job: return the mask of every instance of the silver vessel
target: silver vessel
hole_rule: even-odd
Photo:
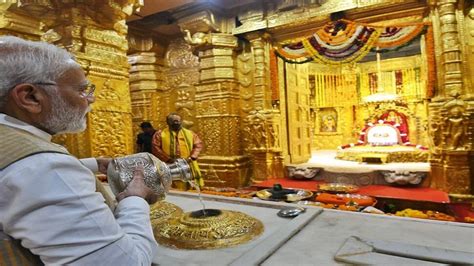
[[[144,176],[145,184],[155,192],[160,199],[164,199],[170,187],[173,180],[189,181],[192,180],[192,172],[190,167],[186,160],[182,159],[177,159],[174,163],[168,164],[165,163],[153,155],[145,152],[146,153],[138,153],[113,159],[109,164],[107,171],[108,182],[113,193],[116,195],[124,190],[133,178],[134,171],[138,166],[142,166],[144,170]]]

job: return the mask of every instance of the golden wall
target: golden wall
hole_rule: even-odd
[[[77,157],[125,155],[134,151],[135,136],[141,121],[151,121],[157,129],[165,126],[164,116],[171,111],[177,111],[184,115],[185,125],[201,135],[207,145],[199,161],[209,185],[240,187],[254,181],[283,176],[283,164],[303,162],[309,158],[312,149],[332,149],[341,144],[354,142],[360,128],[373,113],[374,107],[362,104],[361,99],[371,91],[370,76],[374,71],[374,62],[338,67],[310,64],[293,67],[271,57],[274,45],[306,36],[330,21],[330,14],[343,11],[347,19],[363,23],[400,23],[414,21],[432,22],[435,40],[436,78],[433,97],[422,96],[428,88],[424,78],[427,69],[423,45],[421,54],[402,59],[382,59],[382,75],[385,88],[403,95],[403,104],[385,108],[399,108],[410,117],[410,136],[413,143],[430,146],[432,173],[431,186],[455,193],[473,194],[473,88],[474,60],[472,54],[474,43],[472,2],[463,0],[337,1],[287,1],[239,3],[243,8],[227,8],[223,6],[199,3],[173,10],[173,18],[183,34],[164,41],[148,29],[133,29],[129,35],[125,20],[142,1],[76,1],[5,0],[0,2],[0,34],[9,34],[35,40],[44,40],[65,48],[75,54],[91,81],[97,85],[96,102],[89,116],[87,132],[77,135],[56,137],[56,141],[66,145]],[[402,86],[394,80],[394,73],[402,73],[404,78]]]

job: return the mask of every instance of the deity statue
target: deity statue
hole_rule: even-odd
[[[246,126],[244,130],[247,134],[247,139],[249,142],[249,149],[265,149],[267,141],[267,136],[265,122],[265,117],[257,111],[252,111],[248,118],[248,126]]]
[[[267,138],[264,126],[264,120],[257,116],[255,121],[252,124],[252,129],[253,144],[254,142],[256,148],[263,148],[265,147],[266,139]]]
[[[391,123],[392,124],[396,124],[400,125],[402,124],[402,120],[400,118],[396,113],[395,111],[389,111],[389,113],[387,117],[386,116],[385,121],[387,121]]]
[[[462,111],[463,111],[461,106],[455,106],[449,110],[449,116],[447,119],[447,129],[444,133],[448,135],[448,139],[447,143],[449,148],[456,150],[457,149],[462,149],[464,140],[463,139],[465,135],[465,131],[464,119],[462,115]]]
[[[269,128],[269,141],[271,145],[273,145],[274,148],[277,148],[279,146],[278,143],[278,137],[279,137],[277,133],[276,129],[274,125],[270,124],[268,130]]]

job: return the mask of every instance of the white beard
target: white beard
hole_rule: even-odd
[[[52,102],[52,108],[51,117],[45,121],[39,124],[50,132],[54,134],[67,133],[74,133],[81,132],[85,130],[87,126],[87,119],[86,115],[91,109],[89,105],[84,111],[79,108],[72,109],[66,101],[58,95],[56,95],[57,100]]]

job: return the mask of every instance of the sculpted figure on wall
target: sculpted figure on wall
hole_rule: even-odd
[[[279,148],[279,142],[278,144],[279,136],[277,129],[277,126],[272,124],[271,123],[268,127],[269,131],[269,140],[270,146],[271,144],[273,148]]]
[[[209,43],[209,35],[203,32],[197,32],[191,35],[191,33],[189,30],[185,29],[183,31],[185,34],[184,38],[187,43],[193,45],[202,45],[208,43]]]
[[[256,115],[254,118],[254,120],[251,125],[252,134],[253,138],[252,137],[252,142],[256,148],[260,149],[265,147],[266,140],[267,136],[266,134],[264,124],[265,126],[264,119],[262,116]]]
[[[447,136],[447,144],[449,148],[455,150],[460,149],[464,149],[464,140],[466,129],[465,119],[463,117],[463,110],[461,106],[453,106],[449,111],[449,116],[447,119],[447,129],[445,133]]]
[[[244,129],[245,135],[245,139],[248,144],[248,149],[253,149],[264,150],[266,147],[267,138],[265,118],[263,114],[258,111],[252,111],[247,118],[247,125]]]
[[[469,148],[469,116],[467,108],[467,104],[463,100],[459,99],[460,95],[459,93],[452,93],[453,99],[444,104],[439,113],[433,120],[431,123],[432,137],[435,142],[439,140],[439,131],[442,131],[442,147],[451,150],[465,150]]]
[[[192,86],[187,84],[181,84],[178,86],[177,93],[177,100],[175,104],[176,110],[176,111],[182,115],[183,119],[182,123],[185,127],[189,129],[190,128],[194,125],[194,122],[190,119],[194,118],[194,113],[193,115],[194,107],[194,102],[191,96],[192,88]]]

